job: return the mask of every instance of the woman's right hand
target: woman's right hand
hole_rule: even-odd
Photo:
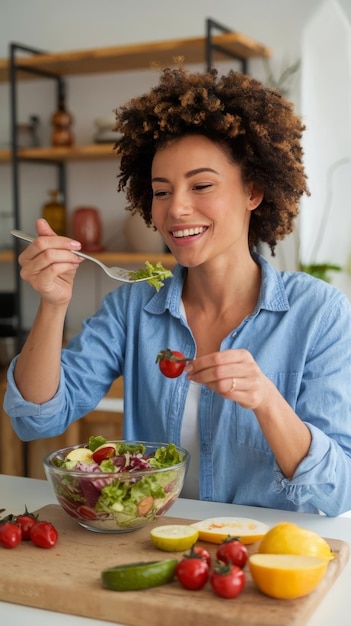
[[[56,235],[45,219],[39,218],[36,223],[36,228],[38,236],[20,255],[18,260],[21,267],[20,277],[30,284],[40,295],[43,301],[53,304],[68,304],[72,297],[73,283],[77,269],[84,259],[72,253],[72,250],[78,250],[82,247],[79,242],[66,237]]]

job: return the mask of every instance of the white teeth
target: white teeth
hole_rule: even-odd
[[[199,234],[205,231],[207,229],[204,227],[195,227],[197,228],[193,228],[175,231],[172,232],[172,235],[177,238],[185,237]]]

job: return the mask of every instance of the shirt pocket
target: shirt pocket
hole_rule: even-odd
[[[271,451],[269,446],[264,436],[254,413],[252,410],[243,408],[238,404],[234,402],[234,416],[236,427],[236,437],[238,444],[267,452]],[[298,376],[296,372],[290,373],[282,373],[266,374],[274,384],[282,395],[294,410],[296,406],[297,394]]]

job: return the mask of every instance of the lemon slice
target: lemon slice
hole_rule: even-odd
[[[252,578],[259,589],[265,594],[271,597],[281,599],[290,599],[302,597],[309,594],[319,585],[325,574],[329,563],[324,559],[312,556],[305,556],[286,554],[256,554],[249,557],[249,567]]]
[[[195,544],[199,536],[199,531],[191,525],[166,525],[153,528],[150,532],[150,538],[156,547],[165,551],[183,551],[188,549]]]
[[[218,544],[222,543],[229,535],[233,537],[238,537],[243,544],[250,544],[260,540],[270,530],[269,526],[259,521],[247,518],[235,517],[216,517],[202,520],[191,525],[199,531],[199,539],[205,541]]]
[[[168,559],[161,561],[154,561],[137,563],[133,563],[112,567],[102,571],[101,575],[103,586],[108,589],[120,591],[135,590],[144,589],[161,585],[173,581],[176,566],[178,562],[177,559]]]

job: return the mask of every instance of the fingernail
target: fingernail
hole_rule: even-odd
[[[70,242],[70,246],[75,249],[79,249],[81,248],[81,244],[80,242],[75,240],[71,240]]]
[[[190,364],[188,364],[184,369],[185,372],[187,373],[191,373],[193,370],[193,366]]]

